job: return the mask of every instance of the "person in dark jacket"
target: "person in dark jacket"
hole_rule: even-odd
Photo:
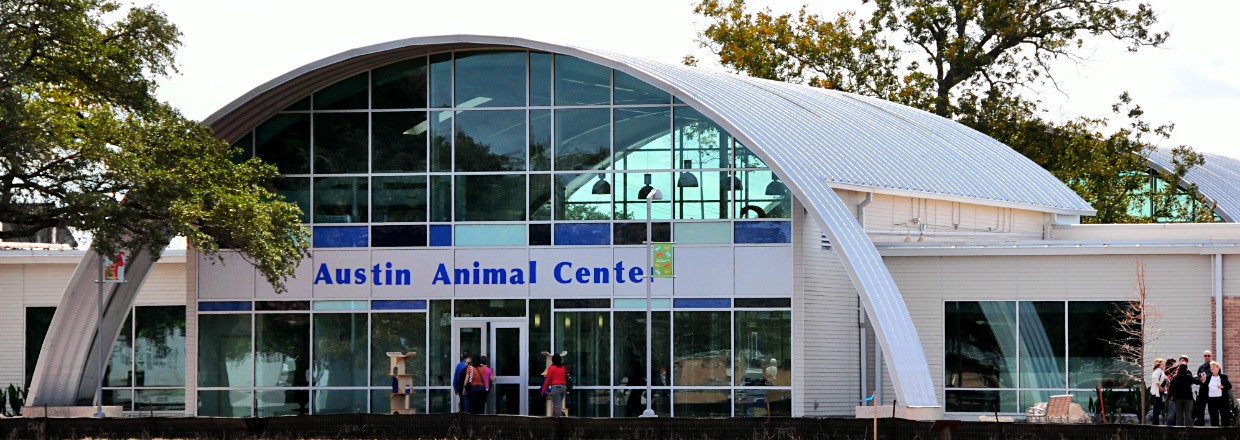
[[[469,350],[464,350],[460,358],[460,362],[456,365],[452,379],[453,393],[459,396],[458,403],[458,412],[466,412],[468,408],[467,404],[468,396],[468,390],[464,383],[464,375],[468,366],[471,364],[472,360],[471,354]]]
[[[1231,426],[1231,408],[1227,396],[1232,387],[1226,374],[1222,373],[1218,362],[1213,361],[1209,363],[1210,369],[1202,383],[1199,393],[1207,396],[1207,403],[1211,426]]]
[[[1179,426],[1193,426],[1192,411],[1194,398],[1193,394],[1192,385],[1200,383],[1189,371],[1189,367],[1186,363],[1182,363],[1178,366],[1176,374],[1172,377],[1169,392],[1171,398],[1175,405],[1175,417],[1176,421]]]
[[[1208,402],[1207,393],[1199,389],[1194,402],[1193,416],[1196,426],[1205,426],[1205,413]],[[1203,351],[1203,363],[1196,369],[1196,376],[1199,382],[1205,381],[1205,376],[1209,373],[1210,367],[1210,363],[1214,360],[1210,350]]]

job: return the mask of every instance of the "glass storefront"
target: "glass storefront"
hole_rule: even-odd
[[[365,411],[387,413],[392,383],[387,352],[417,353],[405,366],[412,379],[411,397],[418,412],[448,412],[455,406],[449,384],[461,350],[487,355],[498,380],[489,411],[518,414],[523,402],[527,414],[544,413],[545,401],[538,393],[547,359],[544,353],[563,352],[577,389],[569,400],[570,415],[613,417],[637,416],[645,409],[647,375],[651,377],[655,396],[652,406],[659,414],[692,417],[790,415],[792,394],[791,313],[788,299],[769,298],[756,301],[709,299],[678,307],[664,299],[653,302],[652,363],[647,374],[645,299],[597,299],[573,300],[413,300],[241,302],[199,302],[199,376],[197,407],[199,416],[266,416]]]

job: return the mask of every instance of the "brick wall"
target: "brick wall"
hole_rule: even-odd
[[[1222,370],[1230,375],[1240,373],[1240,297],[1223,296],[1223,339]],[[1215,331],[1214,298],[1211,298],[1210,305],[1211,327],[1211,341],[1215,340]]]

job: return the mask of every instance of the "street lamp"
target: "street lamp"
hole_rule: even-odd
[[[650,175],[646,174],[646,185],[638,192],[643,194],[646,201],[647,220],[646,237],[646,274],[645,285],[647,304],[646,329],[646,401],[646,408],[640,417],[657,417],[652,408],[653,397],[652,392],[652,302],[651,286],[653,281],[653,265],[651,260],[653,251],[652,230],[652,201],[663,199],[661,190],[653,188],[650,184]]]

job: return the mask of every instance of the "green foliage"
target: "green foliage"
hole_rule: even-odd
[[[279,291],[308,251],[308,233],[300,226],[297,206],[280,200],[272,185],[279,174],[273,166],[253,160],[238,164],[230,160],[238,152],[203,127],[154,97],[155,77],[175,72],[173,56],[181,33],[163,14],[149,7],[125,7],[113,0],[0,0],[0,26],[4,49],[0,54],[0,199],[0,222],[22,226],[0,233],[0,239],[24,236],[46,227],[65,226],[93,233],[93,248],[107,255],[122,249],[145,249],[157,257],[172,236],[183,235],[198,249],[212,256],[223,246],[238,248]]]
[[[1175,149],[1176,171],[1160,177],[1169,184],[1151,191],[1146,158],[1159,140],[1168,138],[1173,125],[1152,126],[1141,119],[1143,112],[1125,92],[1111,110],[1128,124],[1113,131],[1108,118],[1082,117],[1058,123],[1043,118],[1039,103],[1019,95],[1033,85],[1055,85],[1050,64],[1059,59],[1079,60],[1086,37],[1110,38],[1125,43],[1131,51],[1164,44],[1169,34],[1151,30],[1158,20],[1149,4],[1126,0],[1034,0],[1019,2],[996,0],[873,0],[870,16],[859,19],[854,11],[829,18],[807,12],[805,7],[795,14],[776,14],[768,9],[750,13],[743,0],[699,0],[694,11],[710,21],[701,35],[701,44],[715,53],[723,65],[751,76],[806,84],[884,98],[955,119],[1016,149],[1069,185],[1099,212],[1086,222],[1115,223],[1162,221],[1214,221],[1208,205],[1193,200],[1197,190],[1189,185],[1177,190],[1186,171],[1204,160],[1187,145]],[[1147,205],[1141,215],[1133,208]]]
[[[20,388],[10,383],[4,393],[0,395],[7,395],[7,400],[8,406],[13,410],[10,414],[15,416],[20,415],[28,394],[29,390],[28,388]],[[3,410],[2,405],[0,403],[0,410]]]

